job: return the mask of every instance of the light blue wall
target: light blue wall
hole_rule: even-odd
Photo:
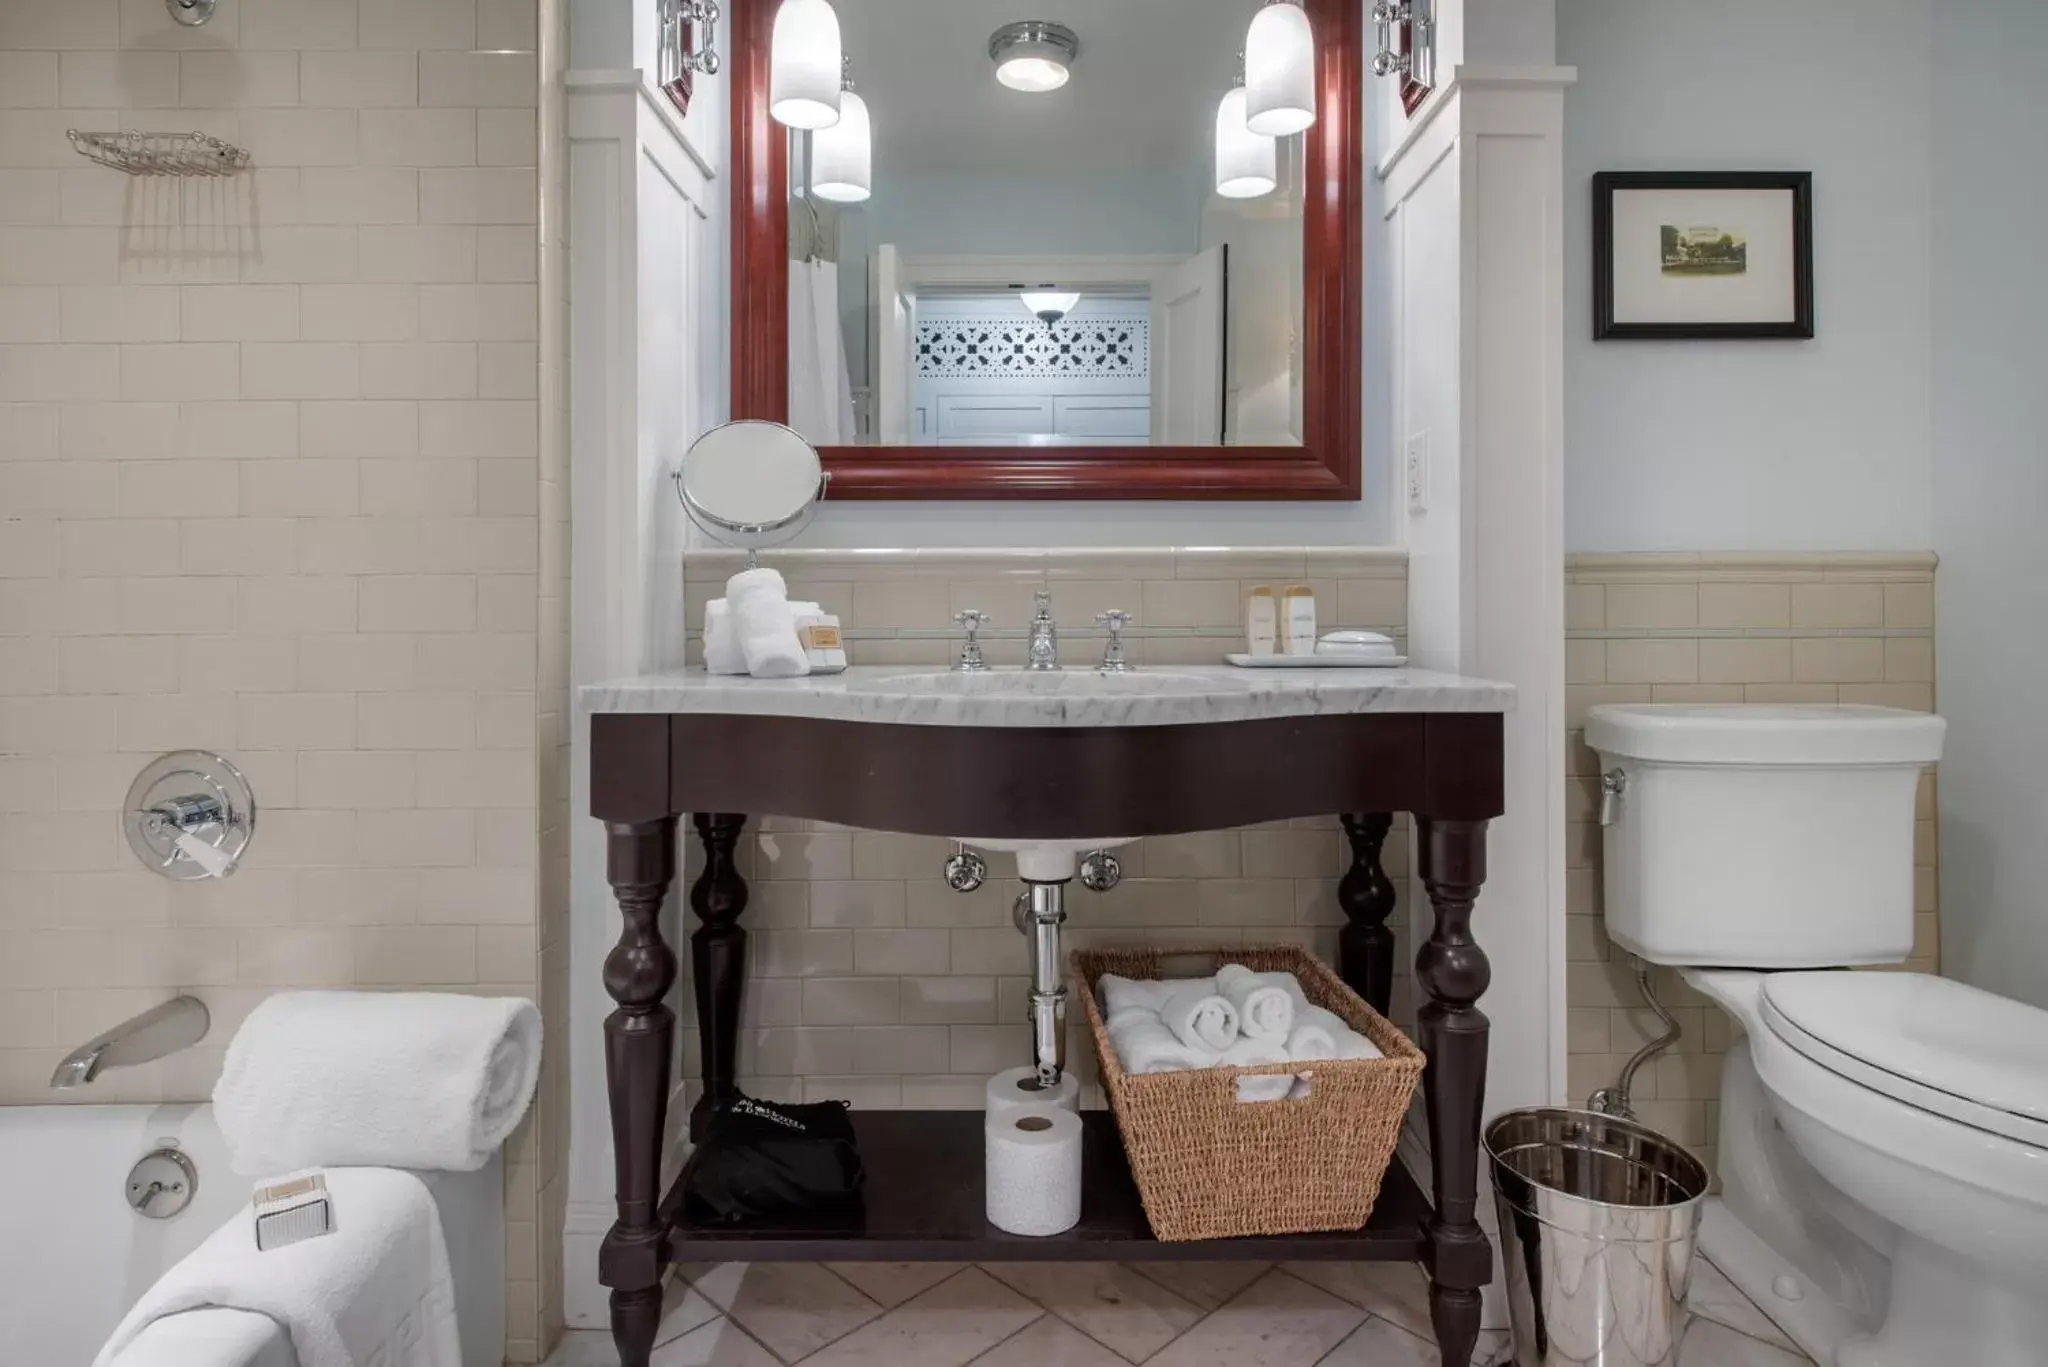
[[[1935,545],[1938,552],[1938,707],[1951,723],[1940,778],[1942,969],[1977,985],[2048,1009],[2048,843],[2041,838],[2048,805],[2048,723],[2042,715],[2040,682],[2048,668],[2048,390],[2041,373],[2043,320],[2048,318],[2048,276],[2028,238],[2048,216],[2048,85],[2041,72],[2048,45],[2048,8],[2034,0],[1981,0],[1942,7],[1934,45],[1934,234],[1938,249],[1934,280]]]

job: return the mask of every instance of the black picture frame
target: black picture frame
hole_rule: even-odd
[[[1600,172],[1593,175],[1593,335],[1595,340],[1743,339],[1812,339],[1815,335],[1812,247],[1812,177],[1810,172],[1757,171],[1745,172]],[[1790,321],[1618,323],[1614,318],[1613,207],[1615,192],[1629,190],[1784,190],[1792,193],[1794,317]]]

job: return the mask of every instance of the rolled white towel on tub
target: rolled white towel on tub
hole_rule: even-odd
[[[1123,1070],[1131,1074],[1150,1074],[1213,1066],[1218,1060],[1217,1053],[1187,1046],[1172,1033],[1156,1013],[1130,1008],[1118,1014],[1106,1028]]]
[[[1246,1038],[1284,1045],[1293,1027],[1298,1001],[1302,999],[1301,990],[1291,975],[1283,973],[1256,973],[1240,964],[1225,964],[1216,975],[1216,990],[1237,1008],[1240,1034]]]
[[[1221,1052],[1237,1042],[1239,1031],[1237,1010],[1230,1001],[1216,993],[1211,979],[1188,980],[1168,994],[1159,1010],[1161,1020],[1182,1043],[1192,1048]]]
[[[318,1166],[365,1166],[472,1171],[483,1166],[519,1123],[535,1091],[542,1048],[540,1015],[530,1000],[433,993],[280,992],[254,1010],[231,1042],[213,1097],[216,1119],[230,1146],[236,1171],[255,1176]]]
[[[95,1367],[156,1367],[163,1359],[134,1341],[159,1319],[198,1309],[224,1308],[262,1314],[285,1329],[300,1367],[462,1367],[452,1279],[438,1211],[426,1185],[413,1173],[366,1167],[325,1172],[337,1216],[334,1232],[266,1252],[256,1249],[252,1209],[245,1207],[156,1282],[131,1308],[95,1359]]]

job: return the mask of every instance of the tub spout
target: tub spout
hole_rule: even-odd
[[[90,1083],[105,1069],[149,1062],[198,1043],[206,1034],[211,1020],[204,1004],[193,996],[180,996],[125,1021],[75,1049],[54,1069],[50,1084],[54,1089],[66,1089]]]

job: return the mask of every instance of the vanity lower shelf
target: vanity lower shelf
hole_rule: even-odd
[[[858,1112],[853,1116],[867,1173],[864,1207],[800,1222],[738,1229],[691,1226],[680,1219],[680,1190],[670,1190],[661,1207],[669,1226],[664,1250],[669,1261],[865,1261],[1280,1260],[1413,1261],[1423,1257],[1429,1204],[1398,1159],[1390,1166],[1369,1223],[1361,1230],[1189,1242],[1161,1242],[1153,1238],[1126,1162],[1114,1118],[1109,1112],[1084,1112],[1083,1213],[1076,1228],[1044,1239],[1009,1235],[985,1222],[983,1112],[977,1111]]]

